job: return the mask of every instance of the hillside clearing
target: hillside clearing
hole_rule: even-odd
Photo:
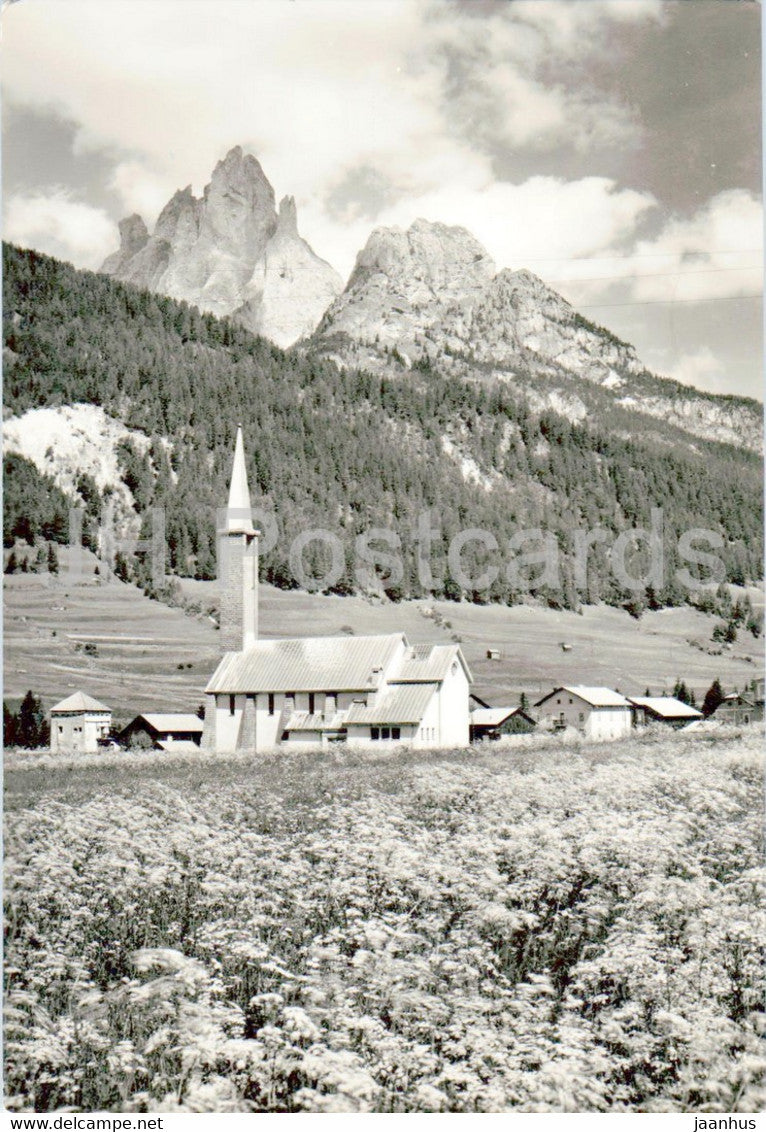
[[[638,622],[624,611],[605,606],[585,606],[581,614],[529,606],[481,606],[465,603],[418,601],[372,603],[360,597],[333,597],[260,585],[260,631],[264,637],[404,632],[412,642],[459,642],[472,670],[477,693],[494,704],[516,703],[522,690],[532,699],[559,683],[605,684],[633,694],[670,689],[679,675],[700,699],[716,675],[727,688],[742,687],[761,671],[764,643],[742,630],[731,649],[711,644],[711,632],[717,619],[687,607],[645,613]],[[78,687],[113,707],[117,722],[125,722],[145,710],[196,710],[219,657],[218,631],[206,615],[191,616],[147,598],[135,587],[112,579],[104,584],[92,573],[97,560],[84,552],[88,572],[80,583],[72,584],[66,572],[70,551],[62,550],[62,572],[52,585],[47,575],[5,575],[5,697],[19,700],[30,687],[48,708]],[[217,584],[183,580],[183,593],[205,609],[217,605]],[[755,607],[762,608],[763,594],[755,588],[748,591]],[[488,649],[500,650],[500,661],[487,660]]]

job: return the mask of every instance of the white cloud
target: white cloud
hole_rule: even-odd
[[[110,181],[110,187],[119,193],[125,208],[130,213],[137,212],[151,225],[167,202],[169,197],[164,180],[140,161],[123,161],[116,166]]]
[[[762,281],[763,215],[761,201],[745,190],[729,190],[710,199],[694,216],[685,219],[671,218],[653,238],[632,238],[627,242],[614,239],[615,250],[603,257],[596,253],[582,258],[548,264],[547,278],[556,282],[575,305],[596,305],[600,302],[668,303],[679,302],[690,303],[760,294]]]
[[[731,392],[731,383],[721,362],[707,346],[703,346],[695,352],[683,354],[674,364],[670,375],[684,384],[710,392],[723,394]]]
[[[302,230],[318,251],[342,268],[350,266],[350,233],[326,214],[325,201],[349,172],[365,166],[387,179],[394,196],[412,202],[406,212],[469,223],[479,210],[468,195],[477,192],[494,217],[492,224],[474,225],[496,234],[503,197],[534,212],[530,196],[511,184],[493,192],[494,176],[485,144],[491,136],[538,148],[565,139],[581,147],[627,139],[635,125],[629,112],[588,92],[542,83],[535,70],[554,50],[587,53],[610,22],[652,17],[657,0],[588,0],[588,5],[522,0],[481,21],[452,4],[414,0],[295,0],[269,3],[238,0],[157,0],[141,4],[119,0],[71,0],[56,4],[28,1],[5,13],[5,86],[8,99],[54,108],[79,124],[77,146],[118,154],[112,184],[124,198],[126,212],[137,210],[151,219],[174,190],[190,182],[199,194],[217,160],[235,143],[258,155],[277,193],[296,195]],[[370,224],[353,227],[354,251],[365,240]],[[458,60],[465,80],[450,87],[451,65]],[[606,211],[613,218],[619,198],[613,193]],[[588,186],[576,190],[591,198]]]
[[[13,195],[7,202],[4,229],[4,238],[25,247],[30,247],[85,268],[97,269],[105,257],[118,246],[119,240],[116,225],[103,211],[70,199],[63,190],[54,190],[47,193]]]
[[[762,277],[763,217],[761,202],[745,190],[732,190],[714,196],[691,220],[671,220],[655,239],[638,242],[627,264],[633,273],[632,292],[636,300],[649,301],[669,299],[691,301],[755,293],[760,290]]]

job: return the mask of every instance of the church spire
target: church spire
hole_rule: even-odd
[[[245,460],[242,427],[238,423],[230,486],[227,513],[226,529],[228,533],[252,533],[253,529],[252,513]]]

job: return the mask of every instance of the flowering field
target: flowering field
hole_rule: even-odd
[[[226,760],[196,757],[21,765],[7,772],[6,1098],[16,1110],[365,1111],[758,1111],[762,1106],[761,973],[760,731],[724,738],[649,735],[618,745],[553,747],[534,740],[513,750],[368,759],[350,754]]]

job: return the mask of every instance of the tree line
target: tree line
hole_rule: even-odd
[[[227,320],[35,253],[4,245],[6,407],[16,415],[30,408],[90,401],[151,438],[145,452],[126,441],[118,449],[121,473],[149,533],[149,508],[165,507],[169,571],[208,579],[215,574],[215,513],[225,499],[237,421],[244,427],[253,502],[277,519],[283,538],[263,559],[263,578],[281,587],[294,586],[287,550],[295,534],[317,526],[335,533],[349,550],[348,568],[334,588],[341,593],[357,590],[350,550],[356,537],[375,526],[395,530],[406,566],[403,579],[394,582],[380,569],[380,585],[393,598],[429,596],[513,604],[532,595],[551,605],[576,609],[580,602],[636,603],[638,611],[690,600],[675,581],[677,533],[696,526],[720,534],[726,580],[739,585],[760,577],[762,556],[761,461],[751,453],[713,442],[695,441],[696,450],[673,448],[657,423],[657,438],[634,439],[607,414],[576,424],[553,412],[535,413],[510,383],[461,380],[432,366],[394,378],[339,367],[305,347],[284,351]],[[446,549],[455,533],[470,527],[491,531],[503,546],[515,530],[541,528],[552,533],[562,552],[561,581],[553,591],[529,577],[512,586],[504,577],[480,593],[456,585],[446,565]],[[612,576],[607,547],[593,547],[586,592],[575,586],[573,531],[601,526],[614,536],[635,526],[649,527],[651,507],[663,506],[667,536],[665,585],[642,595],[624,591]],[[6,547],[16,539],[66,541],[65,510],[70,501],[18,456],[6,464]],[[419,514],[428,508],[441,529],[431,586],[425,589],[414,568],[417,549],[412,532]],[[78,501],[86,510],[86,537],[93,539],[101,498],[95,484],[77,485]],[[462,556],[468,574],[482,573],[486,552],[470,545]],[[321,548],[307,557],[307,567],[320,575],[326,564]],[[140,581],[140,562],[128,567]]]

